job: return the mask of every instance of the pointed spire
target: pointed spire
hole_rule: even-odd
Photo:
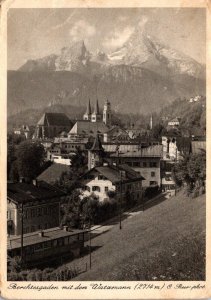
[[[96,135],[93,145],[91,149],[93,151],[102,151],[103,149],[102,144],[99,137],[99,134],[96,134]]]
[[[93,113],[97,115],[99,114],[99,108],[98,99],[96,99],[96,104],[95,105],[94,112]]]
[[[86,114],[89,115],[91,114],[91,110],[90,99],[89,100],[87,106]]]

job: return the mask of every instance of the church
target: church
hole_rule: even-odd
[[[98,103],[98,99],[97,99],[94,107],[93,112],[91,107],[90,100],[88,102],[87,108],[82,120],[77,121],[69,132],[68,135],[69,139],[75,136],[91,137],[89,136],[95,137],[97,133],[98,134],[102,137],[104,133],[108,131],[112,123],[112,118],[111,105],[109,101],[107,100],[105,101],[102,114],[101,112],[100,114],[99,104]]]

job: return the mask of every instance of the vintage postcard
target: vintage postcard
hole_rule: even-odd
[[[210,190],[210,126],[210,39],[211,1],[141,0],[137,1],[51,0],[6,0],[1,2],[0,51],[1,118],[0,143],[1,189],[1,296],[6,299],[196,299],[211,297],[210,237],[211,215],[209,196]]]

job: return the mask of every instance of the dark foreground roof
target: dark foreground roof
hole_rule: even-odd
[[[43,182],[41,182],[36,186],[32,184],[24,183],[8,183],[7,186],[7,198],[12,201],[16,203],[25,203],[33,201],[45,200],[62,197],[66,194],[60,190],[59,190],[53,186]]]
[[[83,230],[76,230],[66,231],[58,227],[47,229],[41,231],[45,234],[42,236],[39,235],[39,231],[26,234],[24,234],[23,245],[24,246],[26,246],[38,244],[44,242],[53,240],[64,237],[72,236],[76,235],[80,233],[87,232]],[[13,236],[7,239],[7,249],[9,250],[16,249],[21,247],[21,236]]]

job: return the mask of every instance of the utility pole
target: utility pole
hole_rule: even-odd
[[[121,223],[122,219],[121,221],[122,218],[121,213],[122,215],[121,209],[122,211],[122,202],[121,204],[122,200],[122,173],[120,169],[120,208],[119,223],[119,228],[121,231],[122,227],[122,223],[121,225],[122,221]]]
[[[90,226],[89,233],[89,256],[90,270],[91,268],[92,263],[91,258],[91,218],[90,221],[89,228]]]
[[[120,205],[119,212],[119,228],[121,231],[122,227],[122,219],[121,221],[122,217],[121,215],[122,213],[121,214],[122,206],[122,173],[120,169],[120,196],[119,207]],[[120,164],[119,161],[119,145],[117,145],[117,155],[118,159],[117,164],[118,162],[118,168]]]
[[[23,233],[24,219],[23,221],[24,209],[23,202],[22,200],[21,207],[21,266],[23,266]]]

